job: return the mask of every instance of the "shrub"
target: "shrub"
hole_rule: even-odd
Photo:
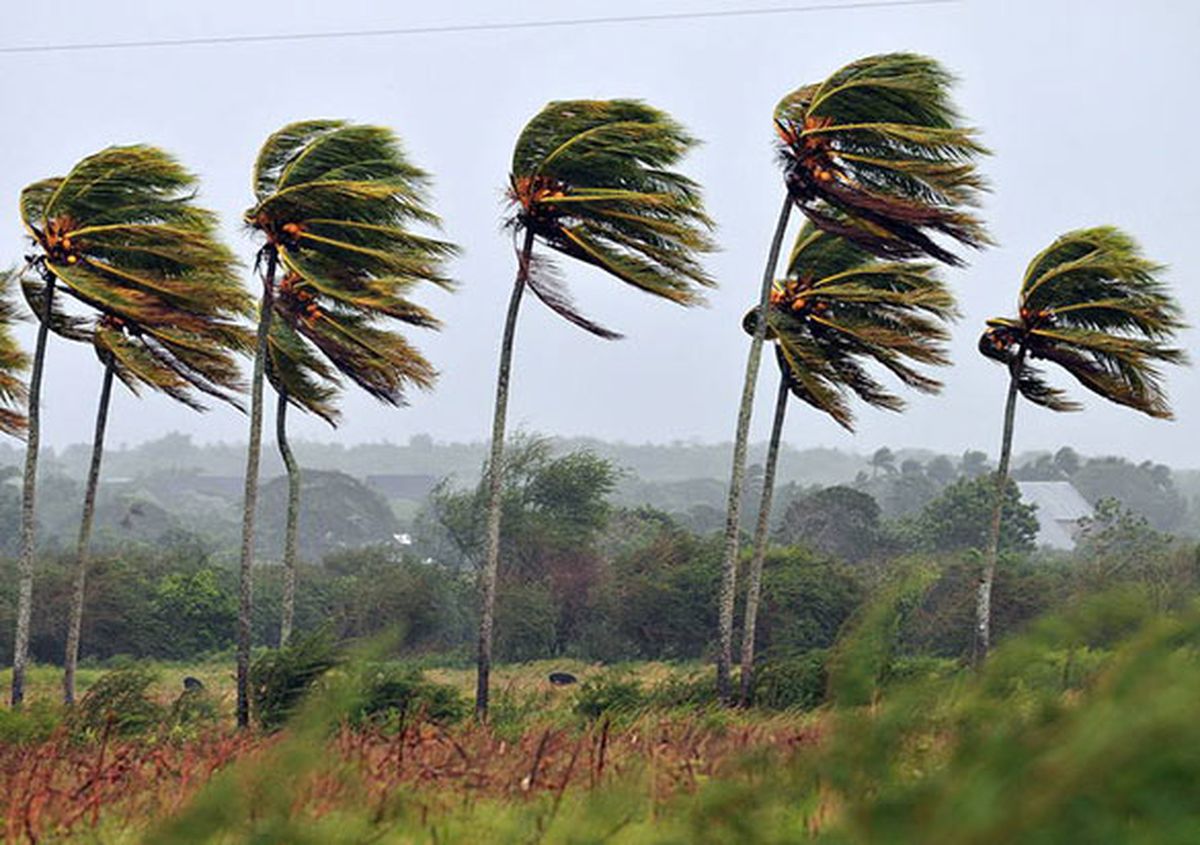
[[[254,716],[260,727],[266,730],[276,730],[282,726],[317,679],[337,663],[335,644],[327,630],[321,630],[287,647],[267,652],[254,661],[250,670],[250,682]]]
[[[35,744],[47,740],[63,722],[63,712],[60,706],[45,702],[35,701],[19,709],[0,708],[0,745]]]
[[[650,703],[648,696],[638,681],[617,676],[609,675],[588,679],[581,684],[576,697],[575,712],[590,719],[597,719],[601,716],[627,714],[643,709]]]
[[[386,721],[397,715],[402,719],[415,716],[439,723],[453,723],[465,717],[469,711],[468,704],[456,688],[427,679],[419,671],[412,669],[403,670],[380,668],[373,671],[369,667],[362,688],[362,698],[351,714],[351,723],[358,724],[369,721]]]
[[[828,652],[823,649],[814,649],[804,652],[768,657],[755,671],[753,690],[753,703],[757,706],[769,709],[812,709],[824,703],[827,695],[828,679]]]
[[[166,710],[149,696],[149,688],[157,679],[156,673],[144,666],[136,665],[106,673],[93,684],[71,712],[68,720],[73,733],[90,739],[109,730],[119,735],[140,733],[162,722]]]

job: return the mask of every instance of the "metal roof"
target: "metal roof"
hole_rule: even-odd
[[[1080,520],[1093,516],[1093,508],[1069,481],[1017,481],[1022,500],[1037,507],[1036,517],[1039,523],[1039,531],[1036,539],[1038,544],[1058,549],[1070,550],[1074,548]]]

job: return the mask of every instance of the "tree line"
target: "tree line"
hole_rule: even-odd
[[[292,123],[266,139],[253,168],[254,197],[243,221],[261,242],[252,265],[262,288],[256,299],[241,282],[237,257],[218,238],[215,215],[195,203],[196,178],[163,150],[143,145],[108,148],[22,190],[19,209],[32,251],[6,284],[0,325],[16,316],[10,289],[18,286],[39,327],[30,362],[6,334],[0,341],[0,427],[26,437],[11,702],[23,701],[35,577],[35,513],[42,374],[49,336],[92,345],[104,368],[75,563],[62,694],[72,702],[94,506],[113,384],[159,391],[196,410],[210,399],[239,406],[250,396],[237,613],[238,723],[248,725],[255,519],[266,383],[276,392],[276,441],[289,477],[280,637],[285,643],[293,625],[300,470],[287,440],[287,409],[295,407],[336,425],[340,392],[351,383],[383,402],[398,406],[410,390],[431,388],[437,373],[401,330],[438,327],[437,318],[410,298],[423,285],[454,287],[447,268],[459,247],[438,237],[426,173],[408,160],[392,130],[335,120]],[[935,59],[894,52],[860,59],[784,96],[773,116],[784,193],[758,295],[742,322],[751,340],[736,424],[716,610],[718,695],[732,704],[734,626],[748,437],[762,348],[772,346],[781,375],[747,582],[741,644],[743,698],[752,678],[757,620],[776,459],[788,400],[793,396],[851,430],[853,400],[897,412],[904,404],[882,378],[931,394],[941,388],[926,368],[950,364],[945,347],[956,304],[937,267],[964,264],[954,247],[985,248],[991,241],[976,208],[987,186],[976,166],[987,150],[951,102],[952,77]],[[714,283],[702,261],[715,245],[700,186],[676,168],[697,141],[669,115],[637,100],[551,102],[525,126],[514,148],[507,193],[517,269],[502,332],[489,459],[484,472],[486,511],[480,556],[476,713],[487,716],[500,567],[516,565],[503,551],[506,413],[519,312],[526,291],[579,328],[604,339],[620,337],[576,308],[552,255],[587,264],[639,291],[689,307]],[[1101,225],[1065,233],[1032,259],[1020,284],[1017,317],[989,320],[979,351],[1008,369],[1009,383],[987,551],[976,591],[975,654],[982,661],[990,644],[991,602],[1018,396],[1058,412],[1079,407],[1045,379],[1045,365],[1055,364],[1095,394],[1155,417],[1170,416],[1160,366],[1186,360],[1172,344],[1183,318],[1155,265],[1127,233]],[[793,210],[805,220],[780,272],[784,241]],[[248,384],[236,360],[253,357]],[[28,386],[16,377],[29,364]]]

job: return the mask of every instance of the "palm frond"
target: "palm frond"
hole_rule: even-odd
[[[1145,258],[1133,237],[1111,226],[1075,230],[1059,237],[1031,261],[1022,280],[1017,317],[992,320],[979,345],[982,352],[1012,369],[1021,393],[1032,402],[1056,410],[1079,410],[1080,404],[1067,400],[1063,391],[1049,387],[1031,361],[1044,360],[1059,365],[1087,389],[1108,400],[1159,418],[1172,417],[1160,365],[1187,363],[1185,352],[1171,345],[1184,325],[1181,310],[1162,277],[1163,267]]]
[[[634,100],[575,100],[551,102],[526,125],[514,148],[508,198],[513,211],[509,224],[518,232],[529,231],[551,249],[595,267],[642,291],[688,306],[702,301],[700,289],[714,285],[698,258],[715,248],[709,234],[713,225],[704,211],[699,185],[673,169],[696,142],[681,126],[663,112]],[[614,338],[618,334],[600,328],[570,305],[569,294],[556,276],[553,289],[544,276],[540,282],[530,279],[530,287],[556,312],[599,337]]]
[[[945,345],[949,338],[946,323],[958,315],[953,296],[937,276],[934,264],[882,262],[861,247],[829,233],[810,222],[801,229],[788,261],[788,277],[776,283],[768,313],[768,339],[776,344],[777,360],[793,394],[852,431],[854,419],[848,399],[852,394],[873,407],[896,411],[905,407],[902,399],[889,391],[867,368],[871,366],[882,368],[908,387],[927,393],[937,392],[942,384],[919,370],[916,365],[948,365]],[[742,322],[747,331],[754,330],[756,308]]]
[[[408,387],[429,387],[435,375],[432,366],[396,332],[383,324],[387,319],[415,327],[438,328],[434,314],[409,298],[417,287],[426,283],[453,288],[445,263],[459,252],[454,244],[413,231],[414,224],[438,227],[440,220],[429,208],[428,175],[408,161],[395,135],[389,129],[334,120],[319,120],[291,124],[270,137],[261,152],[253,175],[257,202],[245,215],[246,223],[262,235],[277,255],[285,274],[274,301],[279,327],[272,331],[268,374],[276,388],[286,390],[290,402],[335,424],[339,373],[385,403],[402,404]]]
[[[19,272],[0,273],[0,432],[14,436],[22,436],[26,426],[24,408],[27,398],[26,386],[20,375],[28,368],[29,360],[11,333],[11,326],[19,319],[16,305],[12,298]]]
[[[66,310],[56,293],[49,330],[66,339],[91,342],[102,361],[113,365],[120,380],[135,391],[146,385],[197,409],[204,407],[196,392],[238,405],[236,395],[244,389],[234,355],[249,349],[248,334],[238,321],[251,311],[253,300],[238,280],[238,261],[218,236],[216,215],[194,203],[196,179],[171,156],[152,146],[110,147],[80,161],[67,176],[34,183],[23,191],[20,204],[23,222],[38,251],[22,281],[23,294],[35,315],[42,316],[44,295],[49,279],[58,283],[58,290],[95,312],[83,318]]]
[[[954,266],[962,260],[933,239],[940,235],[976,249],[991,242],[982,221],[967,209],[977,204],[987,185],[976,169],[975,160],[987,152],[972,129],[964,126],[948,94],[954,79],[934,60],[907,52],[870,56],[840,68],[822,82],[801,87],[784,97],[775,110],[775,121],[788,190],[798,207],[819,227],[848,239],[879,257],[899,259],[927,256]],[[841,213],[832,215],[822,204]]]

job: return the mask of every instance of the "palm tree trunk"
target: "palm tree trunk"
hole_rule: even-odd
[[[35,544],[35,512],[36,484],[40,437],[40,394],[56,278],[47,272],[45,279],[43,310],[37,334],[28,394],[26,449],[22,495],[20,556],[18,562],[18,600],[11,689],[11,705],[18,708],[23,702],[25,673],[28,660],[34,574]]]
[[[84,604],[90,540],[93,524],[95,506],[104,448],[106,427],[115,371],[113,363],[110,358],[106,363],[95,423],[94,437],[77,544],[74,579],[64,662],[63,691],[64,702],[69,706],[75,702],[75,681],[79,650]]]
[[[764,561],[767,548],[775,475],[782,430],[789,398],[789,386],[787,378],[781,373],[771,434],[763,477],[763,487],[756,527],[746,600],[741,648],[740,699],[742,707],[749,704],[752,686],[756,625],[760,600]]]
[[[1000,540],[1003,505],[1008,482],[1016,403],[1018,392],[1018,374],[1024,358],[1024,350],[1022,349],[1010,371],[1010,384],[1006,400],[1001,450],[996,479],[996,487],[988,542],[982,575],[977,590],[976,617],[976,633],[973,652],[973,661],[977,668],[982,665],[990,648],[991,600]]]
[[[300,470],[287,439],[286,420],[288,397],[286,390],[280,389],[278,396],[276,419],[276,432],[278,448],[287,471],[288,479],[288,494],[283,559],[284,573],[280,638],[280,648],[288,645],[292,632],[295,603],[298,516],[301,487]]]
[[[515,332],[521,299],[528,277],[534,239],[532,229],[526,229],[524,242],[519,258],[519,265],[507,312],[502,342],[497,382],[488,470],[488,497],[486,551],[480,586],[481,594],[480,624],[478,638],[475,710],[478,720],[487,718],[496,590],[498,577],[503,481],[503,455],[510,374]]]
[[[731,679],[734,606],[739,545],[740,508],[745,476],[749,431],[762,348],[766,332],[766,319],[759,319],[751,344],[746,369],[734,443],[731,478],[728,496],[718,620],[719,648],[717,664],[717,689],[720,700],[727,705],[732,703]],[[765,317],[781,246],[792,207],[791,196],[786,195],[772,240],[760,290],[759,313]]]
[[[254,552],[254,535],[261,447],[263,407],[263,381],[265,361],[269,351],[269,335],[273,309],[274,281],[277,263],[277,252],[272,246],[268,251],[257,335],[256,351],[251,384],[251,405],[249,441],[243,503],[243,525],[239,572],[239,610],[237,632],[237,725],[243,729],[249,727],[249,673],[251,637],[252,590],[251,571]]]

